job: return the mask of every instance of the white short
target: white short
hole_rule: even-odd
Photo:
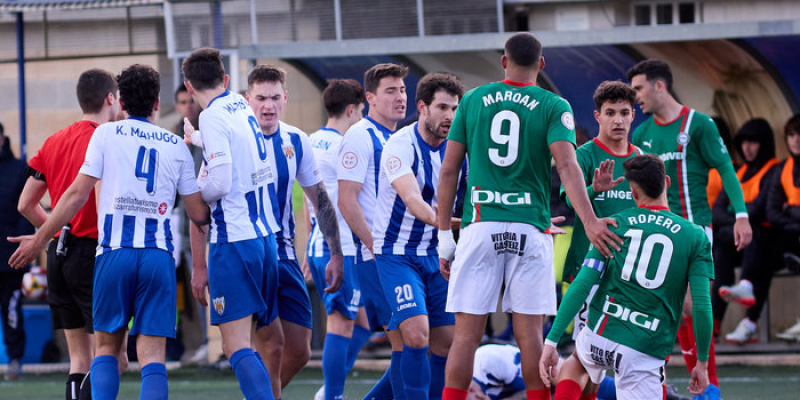
[[[591,290],[578,314],[574,317],[574,323],[572,336],[574,342],[582,330],[586,326],[586,322],[588,318],[590,304],[599,286],[597,284],[592,286]]]
[[[665,379],[664,370],[665,360],[656,358],[610,340],[596,334],[585,327],[580,333],[576,341],[575,353],[587,372],[592,382],[598,384],[602,381],[607,370],[614,370],[617,399],[622,400],[662,399]]]
[[[502,305],[502,311],[533,315],[554,315],[556,311],[556,299],[555,274],[553,264],[553,241],[551,235],[543,233],[532,225],[522,223],[485,221],[471,224],[462,230],[452,264],[446,308],[447,312],[461,312],[479,315],[495,312],[497,307],[497,300],[504,284],[505,288]]]

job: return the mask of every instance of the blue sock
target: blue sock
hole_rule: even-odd
[[[119,391],[120,380],[118,360],[115,357],[108,355],[95,357],[91,365],[92,398],[98,400],[116,399]]]
[[[391,366],[381,378],[364,398],[364,400],[392,400],[394,397],[392,392],[391,377]]]
[[[401,365],[403,377],[403,381],[405,388],[406,400],[428,400],[428,393],[430,388],[431,378],[431,371],[428,359],[428,346],[421,348],[408,347],[404,345]]]
[[[432,353],[430,355],[430,367],[431,377],[429,395],[429,399],[434,400],[441,400],[445,382],[445,369],[447,361],[447,357],[440,356]]]
[[[606,376],[601,382],[597,394],[597,399],[610,400],[615,400],[617,399],[616,395],[615,382],[613,378]]]
[[[355,325],[353,330],[351,342],[347,350],[347,358],[346,371],[349,372],[352,368],[360,351],[364,344],[368,341],[371,334],[370,330],[359,325]]]
[[[404,388],[402,364],[402,351],[392,351],[391,357],[390,368],[389,367],[393,395],[395,400],[406,400]]]
[[[141,369],[141,373],[142,379],[140,395],[140,400],[164,400],[168,399],[168,388],[167,371],[165,365],[166,364],[154,362],[146,365]]]
[[[230,361],[240,386],[242,392],[248,400],[274,400],[271,387],[269,375],[262,362],[260,362],[255,353],[251,348],[244,348],[237,351],[231,355]]]
[[[342,400],[347,372],[345,368],[348,349],[351,343],[351,339],[337,334],[328,333],[325,337],[322,359],[322,364],[325,386],[325,400]]]

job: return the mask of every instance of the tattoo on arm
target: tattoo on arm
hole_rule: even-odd
[[[328,245],[331,255],[342,255],[341,244],[338,226],[336,211],[325,189],[324,184],[320,183],[312,187],[316,192],[316,196],[308,196],[312,199],[315,199],[314,204],[320,229]]]

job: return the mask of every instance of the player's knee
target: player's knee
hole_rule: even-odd
[[[429,336],[427,332],[417,330],[409,332],[403,332],[403,343],[407,346],[415,348],[421,348],[429,345]]]

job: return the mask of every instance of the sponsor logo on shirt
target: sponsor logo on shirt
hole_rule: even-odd
[[[652,140],[644,142],[643,141],[643,146],[646,146],[652,148]]]
[[[503,232],[501,233],[497,233],[491,234],[491,240],[493,241],[496,254],[513,254],[521,257],[524,255],[527,239],[527,234],[518,234],[514,232]]]
[[[647,314],[632,310],[624,306],[611,302],[607,296],[603,308],[603,313],[630,323],[636,326],[655,332],[660,324],[660,320]]]
[[[608,199],[616,199],[631,200],[633,199],[631,191],[617,190],[610,190],[601,193],[595,197],[594,201],[602,201]]]
[[[220,297],[217,297],[212,300],[214,307],[215,311],[220,315],[224,315],[223,314],[225,310],[225,300],[224,296]]]
[[[595,364],[606,367],[613,368],[617,372],[622,358],[622,354],[618,353],[614,350],[606,350],[598,347],[594,345],[590,345],[590,352],[592,360]]]
[[[355,168],[358,164],[358,159],[354,152],[347,152],[343,154],[342,159],[342,166],[347,169],[351,169]]]
[[[477,204],[487,203],[507,205],[511,206],[518,205],[532,205],[531,196],[530,192],[506,192],[506,193],[494,191],[474,189],[471,196],[472,203]]]
[[[167,203],[163,202],[158,206],[158,211],[160,215],[164,215],[166,213],[167,209]]]

